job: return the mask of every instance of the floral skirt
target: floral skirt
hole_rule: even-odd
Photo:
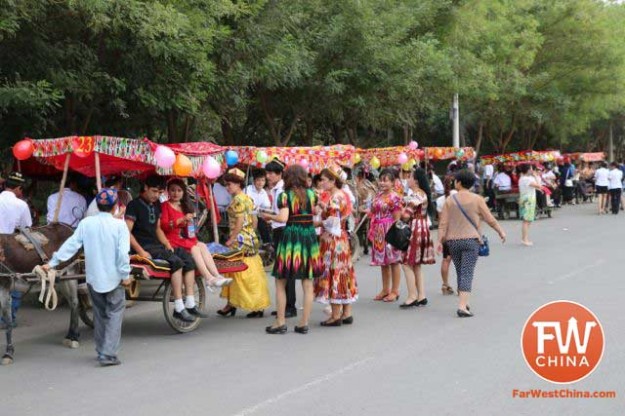
[[[534,222],[536,215],[536,197],[531,195],[527,196],[521,196],[519,204],[520,210],[520,215],[523,221],[530,222]]]
[[[371,222],[368,239],[372,242],[371,257],[371,265],[380,266],[385,266],[395,264],[400,262],[402,258],[402,252],[394,248],[386,242],[385,238],[386,234],[394,222],[392,218],[377,219],[375,217]]]
[[[403,264],[414,266],[424,264],[435,264],[435,254],[434,245],[431,236],[428,223],[427,218],[418,218],[413,220],[411,225],[412,233],[409,247],[404,255]]]
[[[343,231],[340,237],[333,236],[329,233],[325,232],[320,236],[320,247],[323,266],[323,274],[314,280],[314,287],[315,301],[326,304],[350,304],[356,301],[358,297],[358,289],[351,257],[351,251],[347,232]]]

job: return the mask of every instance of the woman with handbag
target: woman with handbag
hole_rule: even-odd
[[[386,242],[386,236],[389,230],[401,215],[402,203],[401,197],[395,192],[394,187],[396,176],[393,170],[388,168],[381,171],[378,181],[379,191],[373,200],[369,214],[371,221],[368,237],[372,243],[371,258],[371,265],[381,266],[383,288],[373,299],[377,301],[394,302],[399,298],[399,290],[401,275],[400,264],[403,253]]]
[[[321,326],[334,327],[353,323],[352,304],[358,299],[358,290],[354,272],[348,234],[346,230],[346,223],[351,211],[347,197],[342,190],[344,174],[338,164],[322,170],[320,185],[328,195],[327,201],[318,203],[320,217],[315,225],[321,226],[323,230],[320,239],[320,249],[323,266],[323,274],[314,280],[315,301],[331,305],[331,317],[325,321],[321,322]]]
[[[443,243],[447,243],[457,274],[459,298],[457,313],[458,317],[473,317],[468,302],[471,291],[473,277],[478,255],[487,255],[488,248],[486,238],[482,236],[479,230],[480,223],[482,219],[497,232],[502,241],[505,242],[506,234],[491,213],[482,197],[469,191],[474,184],[475,176],[469,171],[463,169],[455,174],[455,187],[458,193],[447,199],[441,213],[439,228],[439,240],[437,251],[442,254],[443,248]]]
[[[406,280],[408,295],[404,303],[399,306],[403,309],[427,305],[428,301],[425,294],[425,286],[421,268],[421,264],[435,264],[435,258],[434,247],[429,228],[430,224],[427,213],[428,209],[428,196],[421,186],[428,181],[425,172],[421,169],[416,169],[412,173],[407,183],[409,191],[404,199],[404,209],[402,213],[402,220],[410,225],[411,234],[410,241],[407,251],[403,255],[402,264]]]

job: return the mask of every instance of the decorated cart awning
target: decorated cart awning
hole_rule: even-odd
[[[438,147],[416,148],[413,146],[408,145],[406,146],[399,146],[379,148],[361,149],[357,150],[361,160],[370,163],[375,158],[380,161],[379,165],[383,167],[399,165],[403,165],[407,161],[413,164],[427,158],[429,161],[455,159],[467,160],[475,158],[475,150],[471,147],[458,148],[454,147]]]
[[[549,162],[557,160],[561,155],[560,151],[556,150],[550,150],[538,151],[529,150],[525,151],[521,151],[503,154],[487,155],[481,157],[480,159],[482,164],[514,163],[533,162]]]
[[[332,160],[345,167],[351,168],[355,162],[356,148],[350,145],[336,145],[332,146],[294,147],[267,147],[239,146],[227,148],[238,153],[238,162],[257,167],[262,167],[274,158],[278,158],[287,165],[298,164],[305,166],[313,173],[317,173],[327,166],[330,160]]]
[[[90,177],[96,177],[96,153],[99,160],[100,174],[104,176],[115,174],[122,174],[128,176],[139,175],[155,172],[164,175],[173,175],[173,167],[166,169],[157,166],[154,154],[159,145],[146,139],[133,139],[105,136],[70,136],[61,138],[32,140],[32,156],[19,162],[22,170],[26,175],[39,176],[50,174],[55,171],[63,171],[66,160],[69,154],[69,169]],[[192,176],[199,176],[202,164],[207,156],[212,156],[221,163],[223,156],[223,148],[214,144],[206,142],[182,143],[165,145],[177,155],[185,155],[192,165]]]
[[[576,161],[589,162],[597,162],[605,160],[605,152],[580,153],[568,153],[561,156],[566,157],[572,160]]]

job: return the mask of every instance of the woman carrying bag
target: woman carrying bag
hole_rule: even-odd
[[[471,193],[469,189],[474,185],[475,177],[470,171],[463,169],[455,174],[455,189],[459,192],[447,199],[440,215],[438,253],[443,253],[443,243],[447,243],[457,274],[458,283],[459,301],[457,312],[458,317],[472,317],[473,315],[468,304],[472,283],[475,268],[480,251],[487,251],[484,239],[479,231],[480,223],[482,219],[497,232],[503,243],[507,235],[490,212],[483,198],[479,195]]]

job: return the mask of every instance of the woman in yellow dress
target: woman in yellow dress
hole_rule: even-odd
[[[222,316],[234,316],[237,308],[249,310],[248,318],[258,318],[263,317],[263,310],[271,305],[270,297],[266,275],[259,254],[260,242],[255,231],[255,218],[252,212],[254,208],[252,199],[242,191],[245,180],[245,174],[240,170],[236,168],[229,170],[224,177],[227,192],[233,197],[227,209],[230,234],[225,246],[241,250],[244,255],[243,261],[248,267],[246,271],[228,274],[234,280],[231,285],[222,289],[221,297],[228,299],[228,304],[217,313]]]

